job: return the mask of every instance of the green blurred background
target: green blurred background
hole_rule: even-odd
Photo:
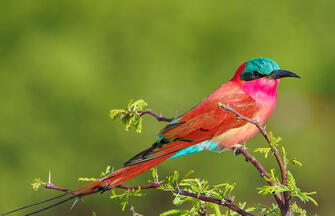
[[[304,205],[310,212],[325,215],[334,215],[334,172],[335,135],[333,127],[335,102],[335,24],[334,1],[279,0],[273,1],[222,0],[202,1],[109,1],[105,0],[87,1],[2,0],[0,4],[0,115],[1,122],[0,139],[0,212],[49,197],[58,192],[45,190],[33,191],[30,185],[34,177],[46,178],[51,168],[54,183],[72,189],[82,185],[76,178],[96,176],[109,164],[119,168],[128,159],[152,144],[156,140],[152,135],[165,125],[145,116],[143,133],[125,132],[121,121],[111,121],[108,116],[109,109],[124,107],[130,99],[146,99],[154,111],[169,116],[181,114],[199,102],[221,84],[229,80],[240,63],[251,58],[262,56],[274,59],[284,68],[303,76],[303,80],[285,79],[280,83],[277,107],[267,123],[268,128],[283,137],[283,142],[291,158],[296,157],[305,164],[302,168],[290,167],[296,176],[299,186],[305,191],[317,191],[316,199],[320,206]],[[176,169],[183,172],[193,169],[198,177],[205,178],[213,184],[224,182],[237,182],[236,201],[246,201],[250,204],[272,202],[272,198],[258,195],[256,189],[264,183],[254,168],[241,157],[233,156],[231,152],[220,154],[204,152],[168,161],[159,166],[159,173],[162,178]],[[85,198],[73,211],[68,210],[71,204],[53,209],[41,215],[91,215],[95,210],[98,215],[130,215],[129,211],[121,212],[119,203],[109,199],[107,194]],[[171,203],[173,196],[164,192],[152,190],[147,192],[146,198],[135,198],[130,201],[137,211],[146,215],[155,215],[173,207]],[[266,145],[261,136],[257,135],[247,143],[250,149]],[[144,184],[151,176],[147,172],[133,180],[132,184]],[[272,159],[263,162],[267,169],[277,166]]]

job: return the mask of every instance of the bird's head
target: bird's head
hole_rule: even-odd
[[[296,75],[296,74],[286,70],[280,70],[280,68],[278,64],[274,61],[273,60],[261,57],[260,57],[249,60],[245,63],[245,67],[240,76],[240,80],[246,81],[250,81],[265,77],[269,79],[278,79],[286,77],[293,77],[300,78],[300,76]]]

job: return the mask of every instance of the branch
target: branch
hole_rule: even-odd
[[[161,115],[156,114],[154,113],[149,109],[150,110],[142,111],[132,111],[128,113],[121,116],[121,119],[123,119],[127,117],[131,113],[137,113],[141,116],[146,115],[144,114],[148,114],[154,117],[159,121],[162,121],[169,122],[173,121],[173,118],[168,118]]]
[[[270,146],[274,154],[279,166],[281,171],[282,181],[283,185],[287,185],[286,167],[282,160],[276,147],[274,145],[272,148],[271,144],[271,140],[270,137],[265,129],[260,123],[258,120],[254,120],[249,118],[242,115],[238,112],[233,109],[228,105],[225,105],[220,103],[217,105],[219,105],[221,109],[227,110],[233,113],[237,116],[237,119],[241,119],[253,124],[257,127],[266,140]]]
[[[174,192],[178,194],[191,197],[207,202],[209,202],[228,207],[230,209],[238,213],[243,216],[254,216],[251,214],[246,212],[237,206],[233,204],[232,204],[230,200],[224,200],[226,199],[221,200],[205,196],[206,195],[201,195],[183,190],[179,190]],[[102,189],[97,189],[92,191],[88,194],[83,195],[79,193],[75,193],[72,191],[58,186],[54,184],[49,181],[49,182],[46,183],[45,188],[60,191],[67,193],[71,193],[78,197],[76,198],[81,198],[88,195],[98,193],[102,193],[112,189],[107,186],[101,190]],[[118,188],[128,190],[137,189],[141,188],[142,189],[151,189],[160,187],[162,185],[159,183],[153,183],[148,185],[132,186],[120,185],[116,187]]]
[[[148,189],[157,188],[161,186],[161,184],[157,183],[151,183],[153,184],[145,185],[135,186],[119,185],[115,188],[118,188],[127,190],[140,189],[138,188],[144,189]],[[79,194],[81,193],[76,193],[68,189],[63,188],[54,184],[50,182],[48,182],[45,184],[45,188],[54,190],[61,191],[67,193],[71,193],[75,195],[78,195],[78,197],[82,197],[83,196]],[[95,191],[95,193],[102,192],[104,192],[111,189],[112,188],[106,188],[103,190],[99,190]]]
[[[258,120],[254,120],[244,116],[229,106],[221,103],[218,103],[218,104],[220,108],[231,112],[235,114],[237,119],[240,120],[238,119],[244,120],[250,123],[255,125],[266,140],[270,146],[273,153],[275,157],[281,171],[282,180],[282,184],[287,187],[287,183],[286,166],[283,162],[277,149],[276,146],[271,145],[271,139],[265,128],[262,126]],[[280,198],[281,202],[279,204],[277,200],[280,197],[276,197],[276,200],[280,208],[281,204],[282,206],[281,210],[284,214],[288,211],[290,204],[289,205],[290,197],[290,196],[288,192],[284,192],[284,200],[283,202]],[[257,164],[253,163],[260,172],[265,176],[264,173],[259,170],[260,166],[259,168],[259,162],[255,163]],[[250,155],[254,160],[258,161],[255,159]],[[264,172],[266,171],[263,168]]]
[[[223,199],[224,200],[221,200],[205,196],[206,195],[201,195],[183,190],[179,190],[174,193],[181,195],[192,197],[206,202],[210,202],[213,203],[227,207],[232,210],[238,213],[243,216],[253,216],[253,215],[247,212],[246,212],[240,208],[231,203],[231,201]]]
[[[227,207],[243,216],[254,216],[251,214],[246,212],[237,206],[233,204],[230,200],[221,200],[206,196],[202,194],[201,195],[187,191],[179,189],[173,193],[186,196],[191,197],[207,202],[213,203]],[[271,144],[271,140],[267,132],[258,121],[249,118],[242,115],[233,109],[228,105],[224,105],[219,103],[220,108],[227,110],[235,114],[237,119],[241,119],[251,123],[255,125],[259,130],[265,138],[269,144]],[[49,181],[45,185],[46,188],[61,191],[67,193],[71,193],[79,199],[84,196],[97,193],[102,193],[112,189],[107,186],[103,188],[98,188],[84,195],[55,185],[51,182],[49,177]],[[248,153],[244,147],[237,148],[237,152],[242,154],[245,158],[253,164],[260,173],[261,177],[272,178],[265,170],[262,166],[253,156]],[[121,118],[122,119],[126,118],[131,113],[137,113],[141,116],[147,114],[148,114],[154,117],[159,121],[171,122],[174,118],[167,118],[161,115],[156,114],[149,110],[144,111],[135,111],[122,115]],[[276,147],[271,148],[275,156],[281,170],[283,182],[284,186],[287,184],[286,167],[284,163],[283,163]],[[120,185],[116,187],[118,188],[127,190],[138,189],[149,189],[161,187],[161,183],[153,183],[148,185],[134,186]],[[282,212],[287,212],[284,209],[284,203],[281,194],[274,194],[275,199],[278,205]],[[273,186],[276,184],[273,182],[267,181],[269,185]],[[137,215],[137,214],[132,207],[131,211],[133,215]]]
[[[250,161],[256,168],[260,173],[260,176],[263,177],[265,176],[266,178],[270,179],[271,177],[266,171],[263,167],[257,160],[256,158],[249,154],[249,153],[243,146],[236,149],[236,154],[241,154],[245,157],[246,161]],[[275,199],[277,204],[278,204],[279,208],[283,211],[285,210],[284,203],[283,199],[280,193],[277,194],[273,193]],[[273,182],[269,181],[266,182],[271,186],[273,186],[277,185]]]

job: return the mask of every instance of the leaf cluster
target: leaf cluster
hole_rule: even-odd
[[[110,118],[114,120],[114,119],[118,118],[122,119],[122,120],[125,125],[125,131],[129,131],[132,126],[134,127],[137,133],[141,133],[142,129],[142,122],[143,120],[141,116],[141,112],[139,111],[144,111],[148,109],[148,104],[142,99],[141,99],[134,101],[135,100],[130,100],[126,109],[114,109],[110,110]]]
[[[180,175],[178,171],[174,171],[173,175],[167,177],[166,180],[159,189],[172,192],[175,196],[173,204],[179,207],[187,203],[192,204],[190,209],[181,208],[168,210],[162,213],[161,216],[173,215],[188,216],[193,216],[198,215],[209,209],[214,213],[209,215],[223,216],[230,215],[239,215],[235,212],[233,212],[227,208],[222,208],[217,204],[203,201],[196,198],[191,197],[182,195],[180,192],[184,190],[190,192],[205,196],[214,198],[226,201],[231,201],[235,198],[231,194],[235,187],[235,184],[223,183],[211,186],[207,180],[202,180],[198,178],[186,178],[194,172],[192,171],[187,173],[184,177],[180,178]],[[246,208],[246,202],[242,202],[244,203],[239,203],[239,207],[249,212],[255,210],[255,208]]]
[[[297,186],[296,181],[292,173],[287,169],[287,185],[282,185],[279,179],[276,175],[274,169],[271,169],[270,178],[264,177],[266,181],[272,182],[275,184],[272,186],[268,185],[264,185],[263,187],[258,188],[258,193],[264,195],[279,194],[277,193],[289,192],[291,197],[298,197],[301,201],[306,202],[310,201],[317,205],[317,203],[310,195],[316,194],[316,192],[302,192],[300,188]],[[279,147],[279,142],[281,141],[281,137],[275,138],[271,132],[269,134],[271,142],[270,147],[258,148],[255,149],[254,152],[258,152],[264,154],[264,157],[267,158],[269,154],[269,152],[273,151],[277,151],[277,147]],[[295,158],[291,159],[288,159],[286,150],[282,145],[281,150],[281,156],[286,167],[290,163],[294,165],[302,166],[303,164]],[[307,212],[305,210],[300,211],[303,216],[303,212]],[[296,202],[294,206],[297,206]]]
[[[123,193],[117,194],[114,188],[111,192],[113,194],[109,197],[112,199],[119,199],[122,207],[122,211],[124,211],[126,207],[129,203],[130,196],[131,197],[141,197],[145,195],[142,193],[141,192],[141,188],[137,188],[139,189],[124,190]]]
[[[34,178],[34,179],[31,185],[32,185],[33,190],[37,191],[38,190],[40,186],[45,186],[46,184],[47,183],[43,181],[38,177]]]

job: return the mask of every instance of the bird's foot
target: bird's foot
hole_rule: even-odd
[[[233,154],[235,155],[239,155],[240,154],[239,149],[243,147],[244,147],[244,145],[238,144],[237,144],[233,146],[232,151],[233,149]]]

